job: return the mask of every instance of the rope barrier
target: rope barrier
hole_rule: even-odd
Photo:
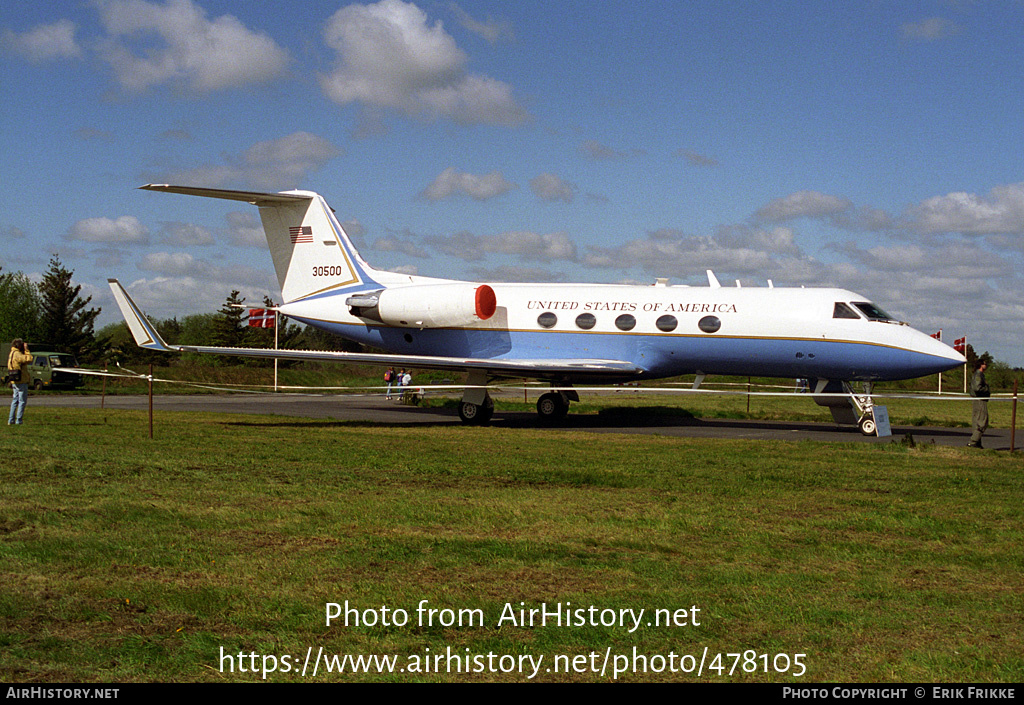
[[[552,391],[565,391],[634,394],[644,393],[661,394],[695,394],[733,396],[820,398],[869,397],[873,399],[892,399],[950,401],[975,401],[979,398],[961,394],[882,392],[824,393],[816,394],[812,391],[794,392],[755,391],[744,389],[695,389],[678,386],[688,384],[671,382],[662,387],[580,386],[545,386],[539,382],[512,385],[508,384],[477,385],[459,384],[416,384],[401,388],[391,385],[392,394],[408,391],[461,391],[467,389],[486,389],[493,392]],[[273,385],[230,383],[212,383],[152,377],[117,366],[125,373],[116,373],[80,368],[54,368],[55,371],[94,376],[130,379],[216,391],[255,394],[274,394],[271,390]],[[301,392],[314,390],[347,392],[350,396],[378,396],[387,392],[387,385],[310,386],[294,385],[278,385],[277,389]],[[1014,401],[1013,393],[993,394],[988,401]],[[747,387],[746,383],[715,382],[703,386],[730,386]],[[752,388],[788,388],[792,385],[750,384]]]

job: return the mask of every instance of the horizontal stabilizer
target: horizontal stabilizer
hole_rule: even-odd
[[[168,193],[172,193],[245,202],[259,206],[272,203],[285,204],[311,200],[313,195],[240,191],[230,190],[160,184],[147,184],[139,189]]]

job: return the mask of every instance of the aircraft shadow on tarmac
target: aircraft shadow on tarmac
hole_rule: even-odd
[[[782,421],[741,419],[698,418],[686,411],[672,407],[613,407],[596,414],[571,414],[557,424],[541,423],[535,413],[524,411],[496,411],[490,426],[513,429],[608,430],[629,430],[686,428],[723,431],[723,437],[741,435],[745,432],[827,434],[835,436],[837,440],[863,440],[858,430],[825,422]],[[282,418],[272,421],[233,421],[226,424],[234,426],[285,427],[310,427],[367,428],[394,427],[399,428],[461,426],[458,416],[453,409],[422,407],[400,407],[395,409],[409,418],[375,420],[363,418],[344,419],[336,417],[298,421]],[[970,429],[931,427],[901,427],[892,428],[893,439],[899,440],[908,434],[947,439],[967,438]]]

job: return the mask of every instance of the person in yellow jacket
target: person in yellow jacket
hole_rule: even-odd
[[[26,366],[33,358],[27,346],[21,338],[14,340],[8,357],[7,366],[9,372],[18,371],[20,375],[17,380],[11,383],[13,390],[13,398],[9,416],[8,425],[21,425],[27,400],[27,393],[30,377]]]

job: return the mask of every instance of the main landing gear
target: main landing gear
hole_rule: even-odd
[[[465,425],[486,425],[491,420],[494,410],[494,406],[493,401],[488,394],[485,394],[483,402],[478,404],[463,399],[459,404],[458,410],[460,418]]]
[[[488,380],[486,373],[479,371],[470,371],[467,380],[467,386],[464,390],[462,398],[459,403],[458,410],[460,418],[465,425],[485,425],[491,420],[494,409],[494,404],[487,391],[486,387]]]
[[[571,390],[565,391],[550,391],[541,396],[537,403],[537,414],[540,418],[542,423],[549,425],[562,422],[569,411],[569,401],[581,401],[578,393]]]
[[[471,376],[469,383],[458,406],[459,417],[465,425],[485,425],[490,422],[494,412],[494,404],[485,387],[486,382],[485,378]],[[556,425],[566,418],[571,401],[579,401],[578,393],[569,387],[544,393],[538,400],[536,406],[539,419],[543,425]]]

